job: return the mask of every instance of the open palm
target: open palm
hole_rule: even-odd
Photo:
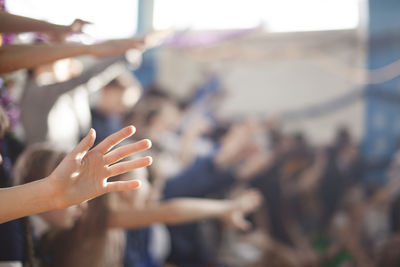
[[[89,133],[78,145],[73,151],[68,154],[50,176],[57,193],[59,196],[55,197],[56,206],[61,208],[80,203],[108,192],[129,190],[137,188],[141,185],[138,180],[108,182],[107,178],[131,171],[132,170],[150,165],[152,161],[151,157],[145,157],[133,160],[122,162],[117,162],[130,155],[147,149],[151,147],[151,142],[147,139],[131,144],[125,145],[111,151],[110,150],[116,145],[133,134],[135,130],[134,126],[129,126],[109,136],[94,148],[92,148],[95,140],[95,132],[92,128]]]

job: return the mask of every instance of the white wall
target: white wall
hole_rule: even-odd
[[[351,75],[353,69],[364,68],[364,53],[363,45],[356,31],[328,31],[324,32],[266,34],[254,33],[238,40],[230,41],[205,47],[182,50],[167,48],[162,49],[159,54],[159,83],[168,90],[181,97],[188,95],[192,89],[198,86],[209,72],[214,72],[218,74],[228,91],[228,96],[221,105],[219,112],[222,117],[249,114],[262,114],[266,116],[273,114],[299,109],[321,103],[360,88],[360,79]],[[286,122],[285,127],[288,131],[302,130],[316,142],[327,142],[332,138],[335,128],[339,125],[348,125],[356,137],[360,138],[362,134],[364,106],[361,99],[343,109],[323,116],[296,121]]]

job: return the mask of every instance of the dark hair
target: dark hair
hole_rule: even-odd
[[[379,252],[377,258],[377,262],[376,266],[379,267],[395,267],[400,266],[400,235],[396,235],[387,241]]]
[[[351,135],[347,127],[342,126],[338,128],[336,134],[335,144],[338,149],[340,149],[350,144],[351,142]]]
[[[36,144],[29,147],[22,153],[18,159],[14,169],[15,180],[17,184],[23,184],[39,180],[45,178],[53,171],[66,155],[66,152],[57,149],[46,144]],[[27,254],[27,260],[30,267],[35,267],[35,262],[34,243],[32,239],[30,222],[27,216],[22,220],[24,229],[25,237],[27,248],[26,250]]]
[[[105,85],[104,88],[111,87],[121,88],[122,89],[126,87],[127,86],[123,84],[119,78],[118,80],[118,77],[113,79]]]
[[[15,180],[17,184],[23,184],[39,180],[48,176],[53,171],[66,155],[66,152],[57,149],[47,144],[36,144],[27,148],[20,156],[17,161],[15,166],[14,171]]]

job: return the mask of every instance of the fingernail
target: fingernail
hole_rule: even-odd
[[[150,156],[145,157],[149,160],[149,164],[150,166],[153,162],[153,160],[151,156]]]
[[[144,139],[147,141],[149,149],[150,148],[152,147],[152,143],[150,139]]]
[[[131,125],[127,127],[132,129],[132,133],[133,135],[136,131],[136,130],[135,126]]]

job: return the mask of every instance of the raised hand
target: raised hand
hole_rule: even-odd
[[[173,30],[170,29],[166,30],[154,31],[149,33],[144,36],[143,40],[145,44],[145,48],[148,49],[155,47],[159,45],[170,36],[172,35],[172,31]]]
[[[116,145],[133,134],[135,130],[134,126],[129,126],[113,134],[108,137],[91,150],[95,140],[95,132],[92,128],[87,136],[77,145],[75,149],[66,156],[49,177],[54,187],[55,197],[54,195],[55,206],[61,208],[80,203],[108,192],[129,190],[139,188],[140,182],[136,180],[124,181],[108,182],[107,178],[131,171],[132,170],[150,165],[152,161],[151,157],[145,157],[133,160],[122,162],[117,162],[130,155],[147,149],[151,147],[150,140],[145,139],[138,142],[120,147],[111,151],[110,150]]]
[[[227,224],[232,226],[241,230],[247,230],[250,228],[250,224],[245,218],[246,215],[258,209],[261,204],[262,200],[261,194],[256,190],[248,190],[235,197],[232,201],[233,203],[231,211],[224,216],[224,220]]]
[[[75,19],[71,25],[69,25],[68,30],[69,33],[82,33],[83,27],[86,25],[91,24],[93,23],[83,20],[79,19]]]
[[[57,27],[48,32],[47,31],[47,36],[50,42],[54,42],[59,43],[65,42],[66,39],[69,34],[78,34],[83,32],[83,27],[86,25],[91,24],[93,23],[83,20],[79,19],[75,19],[70,25]]]

